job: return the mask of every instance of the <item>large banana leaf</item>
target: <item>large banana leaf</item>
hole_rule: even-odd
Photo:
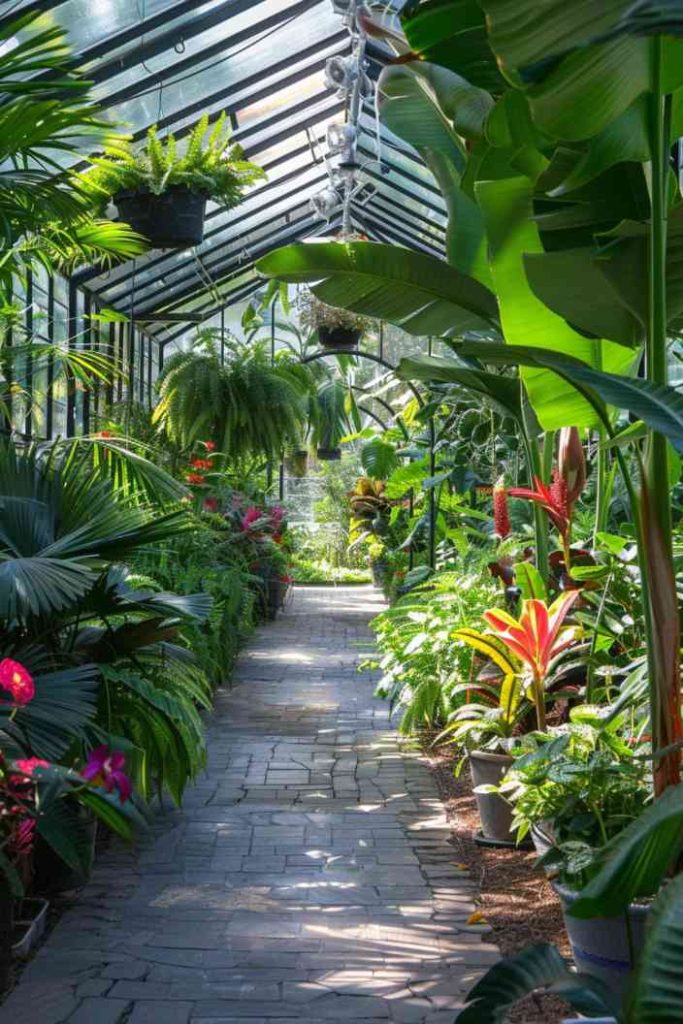
[[[484,230],[481,213],[473,199],[462,190],[461,180],[466,164],[466,150],[459,136],[476,137],[481,134],[483,120],[491,105],[490,96],[447,69],[421,62],[413,66],[390,66],[383,69],[377,86],[378,104],[381,119],[394,133],[416,148],[436,178],[448,210],[447,259],[451,265],[489,286],[490,274],[486,257]]]
[[[532,183],[527,177],[481,183],[477,186],[477,195],[483,210],[488,234],[493,277],[500,307],[502,327],[506,342],[511,345],[536,346],[576,358],[590,366],[614,373],[626,373],[633,367],[634,355],[626,347],[607,341],[588,338],[574,330],[565,321],[541,302],[531,289],[524,268],[524,255],[543,251],[537,228],[532,219]],[[597,422],[593,407],[569,384],[540,369],[525,369],[523,377],[531,403],[543,428],[549,431],[568,424],[582,427],[595,427]]]
[[[680,968],[683,963],[683,875],[679,875],[666,884],[651,911],[648,934],[639,969],[626,1010],[626,1024],[680,1024],[683,1020],[683,973]]]
[[[295,283],[307,283],[315,294],[325,302],[394,323],[409,333],[422,336],[452,334],[475,329],[483,329],[497,324],[498,314],[495,296],[482,284],[436,258],[390,245],[363,242],[347,243],[334,242],[293,245],[272,252],[257,262],[257,270],[265,276]]]
[[[667,790],[634,821],[605,845],[598,855],[599,872],[580,892],[570,911],[573,916],[584,918],[599,916],[614,916],[623,912],[636,897],[656,894],[669,869],[677,860],[683,847],[683,783]]]
[[[597,6],[593,0],[580,0],[570,5],[557,0],[483,0],[480,4],[486,13],[490,44],[506,77],[515,85],[528,85],[527,93],[535,122],[541,129],[558,138],[573,140],[588,139],[605,130],[650,89],[652,78],[652,49],[648,39],[615,32],[623,17],[633,5],[631,0],[606,0]],[[669,38],[664,43],[664,92],[673,92],[683,84],[683,47],[681,40]]]
[[[563,354],[524,346],[508,346],[484,342],[452,342],[458,354],[479,359],[483,364],[514,365],[551,369],[549,388],[555,389],[553,381],[559,377],[569,386],[578,388],[589,400],[595,410],[597,419],[603,422],[606,414],[604,403],[632,412],[636,417],[645,421],[651,429],[665,435],[677,450],[683,451],[683,394],[669,386],[656,385],[646,380],[603,373]],[[410,357],[401,361],[397,373],[402,379],[447,381],[451,372],[457,375],[450,379],[458,382],[461,368],[458,363],[438,357]],[[569,418],[557,426],[571,426],[574,422]]]
[[[421,4],[408,4],[402,17],[402,25],[411,48],[423,59],[456,71],[476,86],[495,93],[500,92],[504,85],[488,40],[483,12],[477,0],[425,0]]]
[[[491,967],[481,980],[477,982],[467,995],[468,1006],[457,1016],[458,1024],[503,1024],[510,1009],[521,999],[539,989],[557,994],[579,1011],[589,1017],[604,1016],[616,1010],[615,998],[598,978],[572,972],[556,948],[546,943],[539,943],[503,960]]]

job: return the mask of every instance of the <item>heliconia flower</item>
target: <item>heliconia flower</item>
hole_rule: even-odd
[[[40,758],[33,757],[33,758],[14,760],[14,766],[23,776],[31,777],[35,769],[41,767],[50,767],[49,762]]]
[[[103,786],[107,793],[111,793],[116,789],[122,804],[131,797],[132,789],[132,784],[129,778],[124,772],[125,758],[123,753],[119,751],[111,751],[105,744],[90,752],[86,764],[80,773],[87,781],[99,786]]]
[[[507,493],[503,477],[501,476],[493,487],[493,510],[494,528],[495,532],[501,540],[505,539],[511,533],[511,526],[507,498]]]
[[[584,489],[586,481],[586,464],[585,455],[578,428],[574,427],[565,427],[560,430],[558,442],[558,472],[567,487],[567,501],[570,513],[574,504]]]
[[[204,476],[198,473],[188,473],[186,476],[186,482],[193,486],[197,486],[202,485],[206,482]]]
[[[20,663],[9,658],[5,658],[0,663],[0,689],[10,694],[12,698],[11,703],[18,706],[26,705],[32,700],[35,694],[35,687],[33,678],[26,668]],[[9,703],[7,702],[0,699],[0,703]]]
[[[207,497],[203,503],[203,507],[206,511],[211,512],[217,512],[219,508],[219,502],[217,498],[213,497]]]
[[[197,458],[193,458],[190,464],[193,469],[202,470],[211,470],[213,467],[211,459]]]
[[[534,477],[534,489],[528,488],[510,488],[508,492],[509,496],[526,499],[542,506],[547,512],[552,522],[563,537],[568,533],[570,522],[566,484],[556,468],[553,472],[553,481],[551,485],[544,484],[538,477]]]
[[[212,441],[207,441],[201,442],[204,446],[207,452],[213,452],[216,448],[216,444]]]

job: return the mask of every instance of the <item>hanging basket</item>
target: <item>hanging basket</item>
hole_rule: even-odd
[[[182,249],[200,244],[203,240],[206,196],[182,186],[172,186],[160,194],[139,190],[125,190],[112,197],[120,219],[149,240],[153,248],[163,248]]]
[[[317,457],[319,461],[340,461],[342,453],[340,447],[329,448],[317,447]]]
[[[308,454],[307,450],[298,450],[290,454],[286,459],[286,467],[290,476],[297,478],[302,478],[306,476],[307,472],[307,464]]]
[[[338,326],[333,327],[329,326],[318,326],[318,337],[321,347],[327,349],[350,351],[357,349],[360,339],[362,335],[362,331]]]

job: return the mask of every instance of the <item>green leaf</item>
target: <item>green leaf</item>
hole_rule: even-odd
[[[497,323],[496,297],[483,285],[452,267],[432,257],[389,245],[362,242],[346,243],[332,242],[289,246],[275,251],[259,260],[256,267],[261,274],[294,283],[307,283],[316,295],[325,302],[393,323],[415,335],[443,335],[488,327]]]
[[[507,1011],[523,998],[539,988],[559,994],[576,1009],[592,1017],[613,1012],[615,1000],[605,985],[594,977],[572,973],[556,948],[546,943],[539,943],[501,961],[490,968],[481,980],[477,982],[467,995],[468,1006],[458,1015],[458,1024],[502,1024],[507,1018]]]
[[[401,17],[402,26],[412,50],[420,54],[423,59],[456,71],[474,85],[492,92],[500,92],[503,82],[489,44],[483,12],[476,0],[424,0],[420,3],[407,5]]]
[[[501,311],[501,320],[506,342],[510,345],[541,348],[574,357],[591,366],[618,373],[627,372],[633,364],[634,354],[624,347],[611,342],[588,338],[578,333],[540,301],[531,289],[524,268],[525,254],[543,252],[537,228],[532,219],[531,182],[526,177],[478,184],[477,195],[483,208],[489,239],[493,276]],[[532,405],[543,428],[549,430],[568,425],[593,428],[597,422],[594,410],[568,382],[559,381],[543,369],[525,369],[523,378]]]
[[[515,564],[513,568],[515,575],[516,583],[521,589],[523,599],[538,599],[543,601],[547,601],[547,590],[545,584],[541,575],[533,564],[528,561]]]
[[[683,784],[668,789],[634,821],[605,845],[598,853],[595,862],[599,869],[597,875],[580,891],[569,912],[575,917],[613,916],[622,913],[636,897],[655,895],[669,869],[676,861],[683,846]]]
[[[683,975],[680,969],[683,958],[683,874],[667,883],[650,912],[648,932],[639,967],[626,1009],[626,1024],[680,1024],[683,1020]]]
[[[521,407],[520,386],[518,380],[467,367],[458,366],[454,361],[446,361],[438,357],[409,357],[402,360],[400,366],[400,375],[407,380],[418,380],[434,383],[447,383],[456,385],[467,391],[486,399],[493,405],[519,420],[521,416]]]

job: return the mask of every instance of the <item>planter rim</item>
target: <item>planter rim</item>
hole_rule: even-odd
[[[156,198],[160,198],[169,193],[182,194],[190,196],[196,196],[206,199],[210,199],[210,193],[191,188],[185,185],[179,184],[175,184],[169,186],[159,193],[145,187],[141,187],[122,189],[110,197],[116,205],[117,199],[123,199],[146,196],[153,196]]]
[[[499,764],[505,763],[510,764],[514,763],[514,759],[508,754],[475,749],[469,752],[468,757]]]
[[[552,881],[551,886],[559,897],[567,902],[569,906],[574,902],[578,895],[577,891],[560,882]],[[637,916],[647,917],[651,909],[652,903],[630,903],[628,907],[628,913]],[[623,916],[622,914],[617,914],[617,918]]]

